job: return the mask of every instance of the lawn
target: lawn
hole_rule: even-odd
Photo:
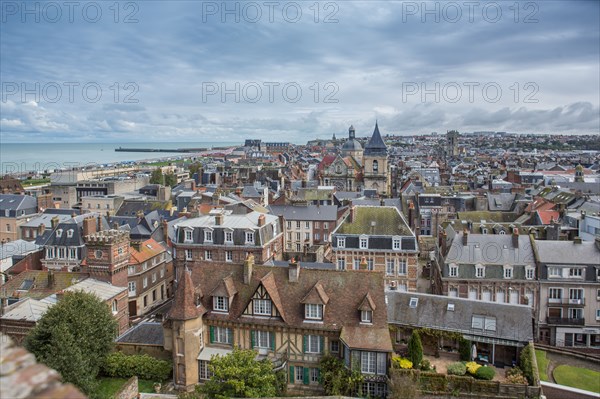
[[[556,383],[593,392],[600,393],[600,372],[587,369],[565,365],[560,365],[554,369],[553,374]]]
[[[23,187],[27,187],[37,185],[47,184],[50,183],[50,179],[48,178],[44,179],[32,179],[22,180],[21,183]]]
[[[104,399],[111,399],[116,392],[127,382],[127,379],[121,378],[101,378],[99,385],[96,391],[99,398]],[[138,386],[139,392],[144,393],[151,393],[155,392],[153,386],[154,382],[146,380],[138,380]]]
[[[542,381],[550,382],[548,381],[550,381],[547,375],[547,369],[549,361],[546,356],[546,352],[541,350],[536,349],[535,352],[536,357],[539,371],[539,376]]]

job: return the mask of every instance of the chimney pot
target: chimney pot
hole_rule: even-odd
[[[264,214],[261,214],[258,218],[258,226],[261,227],[265,225],[265,221],[266,219]]]
[[[300,268],[300,264],[294,259],[296,258],[292,258],[289,263],[288,267],[289,277],[289,282],[298,282],[299,278]]]
[[[468,242],[468,237],[469,233],[467,229],[466,228],[463,232],[462,240],[463,246],[466,246]]]

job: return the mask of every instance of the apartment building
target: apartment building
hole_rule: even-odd
[[[16,240],[20,238],[20,226],[37,213],[37,202],[35,198],[27,195],[5,194],[0,194],[0,216],[2,220],[0,224],[0,242],[3,243]]]

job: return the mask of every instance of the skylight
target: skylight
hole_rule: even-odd
[[[416,308],[418,304],[418,298],[413,297],[410,299],[409,306],[411,308]]]

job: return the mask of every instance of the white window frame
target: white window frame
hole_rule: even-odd
[[[147,276],[143,278],[143,288],[147,288],[148,284],[148,278]]]
[[[394,250],[401,250],[401,238],[397,237],[399,238],[394,237],[393,239],[392,248]]]
[[[359,249],[368,249],[368,237],[366,236],[360,236],[359,241]]]
[[[386,262],[386,274],[387,276],[391,276],[395,275],[396,270],[395,269],[395,260],[393,259],[387,259]]]
[[[128,292],[134,294],[136,293],[136,282],[134,281],[130,282],[128,282]]]
[[[373,314],[372,310],[361,310],[361,323],[365,323],[372,324],[373,320]]]
[[[271,300],[267,299],[254,299],[253,302],[253,314],[255,315],[266,316],[271,316],[272,314],[272,304]]]
[[[228,312],[229,302],[227,297],[219,296],[214,296],[213,299],[213,309],[214,311],[223,312]]]
[[[475,277],[478,278],[485,278],[485,266],[481,265],[482,264],[477,264],[475,267]]]
[[[458,277],[458,265],[454,264],[450,264],[449,267],[449,277]]]
[[[312,320],[322,320],[323,318],[323,305],[321,304],[305,304],[305,319]]]
[[[408,269],[407,260],[405,259],[399,259],[398,266],[398,275],[402,276],[407,275]]]
[[[506,279],[512,279],[513,277],[513,266],[505,265],[503,268],[503,278]]]
[[[204,242],[211,243],[213,242],[213,230],[209,229],[205,229],[207,230],[204,230]]]
[[[376,374],[376,365],[377,357],[376,352],[360,352],[361,373],[366,374]]]
[[[185,229],[184,232],[184,242],[193,242],[193,230],[191,229]]]
[[[135,274],[136,270],[136,267],[134,265],[130,265],[129,267],[128,265],[128,274],[130,275]]]
[[[337,237],[337,247],[340,248],[345,248],[346,242],[346,238],[344,237]]]
[[[225,231],[224,238],[224,242],[229,244],[233,243],[233,232],[231,231]]]
[[[320,353],[322,352],[321,343],[321,336],[317,335],[307,335],[306,338],[306,353]]]
[[[215,343],[231,345],[233,341],[232,339],[233,337],[233,331],[229,328],[217,326],[213,326],[213,343]]]
[[[225,258],[226,262],[232,262],[233,260],[233,251],[227,250],[225,252]]]
[[[188,249],[185,249],[185,260],[189,261],[193,260],[193,255],[192,250]]]
[[[254,244],[255,242],[255,235],[253,231],[246,231],[245,234],[245,244]]]
[[[212,255],[212,251],[210,250],[205,250],[205,254],[204,259],[208,261],[211,261],[213,259]]]
[[[338,270],[346,270],[345,259],[338,259],[337,262],[337,266]]]
[[[271,331],[255,330],[255,347],[265,349],[271,349]],[[266,345],[263,344],[266,342]]]
[[[562,277],[562,268],[554,266],[550,266],[552,267],[548,267],[548,277],[551,278],[558,278]]]

